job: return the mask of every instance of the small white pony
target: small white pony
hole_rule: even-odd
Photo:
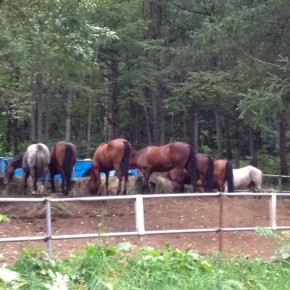
[[[251,166],[247,166],[242,168],[237,169],[233,169],[234,184],[235,190],[240,190],[249,189],[249,191],[254,192],[262,192],[262,178],[263,176],[262,171],[255,167]],[[225,186],[225,192],[228,192],[227,185],[226,183]]]

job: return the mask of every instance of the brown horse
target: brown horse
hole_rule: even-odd
[[[50,171],[50,175],[52,192],[55,192],[55,187],[54,176],[57,174],[61,174],[61,188],[64,195],[68,195],[71,188],[71,176],[75,162],[76,162],[77,154],[76,146],[70,142],[64,141],[60,141],[56,143],[56,144],[51,153],[51,159],[49,167]]]
[[[230,192],[234,192],[234,185],[233,170],[232,165],[229,161],[225,160],[215,160],[214,163],[214,169],[213,186],[218,189],[219,192],[224,192],[225,190],[225,184],[227,181],[228,187],[228,191]],[[205,192],[205,187],[203,182],[204,181],[200,180],[197,182],[201,191]]]
[[[151,146],[144,148],[132,155],[130,162],[130,167],[132,168],[137,167],[143,176],[143,191],[149,189],[149,181],[150,177],[153,172],[163,172],[168,171],[174,169],[176,170],[175,182],[177,191],[182,192],[183,190],[184,175],[183,171],[185,167],[190,174],[190,175],[194,192],[195,190],[195,183],[196,179],[195,175],[196,167],[195,155],[192,146],[186,143],[180,142],[175,142],[160,146]]]
[[[107,143],[103,143],[97,147],[93,157],[93,163],[89,185],[89,189],[90,193],[94,195],[98,194],[101,182],[100,175],[101,172],[104,172],[106,176],[106,184],[105,182],[106,189],[106,193],[108,196],[108,185],[109,171],[114,169],[119,180],[117,190],[117,194],[119,194],[121,190],[122,177],[124,177],[124,188],[122,193],[126,195],[128,178],[129,162],[132,149],[131,144],[127,140],[123,139],[115,139]]]
[[[205,191],[208,192],[212,192],[213,188],[213,180],[214,166],[213,159],[208,155],[200,153],[195,154],[196,164],[196,179],[204,185],[205,185]],[[175,169],[170,170],[167,175],[168,178],[175,183],[177,182],[178,174],[177,168],[173,168]],[[182,189],[184,190],[184,184],[191,184],[191,179],[190,175],[186,169],[184,169],[183,172],[184,176],[183,187]]]

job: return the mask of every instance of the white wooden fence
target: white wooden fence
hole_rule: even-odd
[[[38,202],[45,203],[46,209],[46,236],[32,236],[14,237],[0,238],[0,243],[31,241],[43,241],[47,242],[48,255],[52,258],[52,240],[74,239],[102,237],[148,235],[161,234],[184,233],[203,233],[216,232],[219,236],[219,251],[223,251],[223,233],[231,231],[255,231],[257,227],[237,227],[227,228],[223,226],[223,205],[225,196],[253,196],[253,194],[248,192],[241,192],[237,193],[194,193],[172,194],[161,194],[139,195],[115,196],[87,197],[63,198],[55,198],[51,197],[45,198],[0,198],[0,202]],[[135,213],[136,231],[127,232],[107,232],[109,233],[96,232],[88,234],[60,235],[54,235],[52,231],[52,225],[51,204],[55,202],[93,201],[110,200],[135,200]],[[195,228],[173,229],[148,231],[145,229],[144,210],[144,199],[172,198],[197,197],[216,197],[219,196],[219,218],[218,225],[213,228]],[[290,229],[290,225],[278,226],[277,223],[277,196],[290,196],[290,193],[275,193],[255,193],[255,196],[270,196],[269,203],[269,208],[270,216],[268,228],[275,230],[282,230]],[[254,198],[252,202],[256,202]]]

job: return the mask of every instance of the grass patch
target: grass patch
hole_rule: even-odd
[[[211,290],[244,289],[262,290],[267,289],[275,290],[290,289],[290,265],[287,259],[267,263],[258,257],[251,259],[245,256],[230,257],[225,254],[217,254],[210,257],[203,257],[197,254],[190,249],[186,251],[180,251],[176,249],[171,249],[167,244],[162,251],[150,248],[133,249],[130,244],[126,243],[114,247],[110,247],[91,244],[87,245],[82,252],[76,254],[68,259],[60,260],[47,258],[42,250],[33,252],[24,250],[15,264],[0,269],[0,289],[27,289],[31,290],[52,289],[59,289],[64,290],[68,289],[87,290],[100,289],[117,290],[156,289],[160,290],[179,289]],[[1,275],[3,270],[16,272],[13,281],[5,281]]]

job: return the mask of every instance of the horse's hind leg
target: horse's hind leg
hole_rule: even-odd
[[[27,181],[30,174],[25,170],[23,173],[23,187],[24,193],[26,191],[27,187]]]
[[[53,194],[55,191],[55,185],[54,178],[54,174],[51,174],[50,176],[51,186],[51,190]]]
[[[62,171],[61,176],[61,189],[62,193],[65,193],[66,189],[66,185],[65,182],[66,182],[64,173]]]
[[[109,191],[108,187],[109,185],[109,172],[106,172],[105,186],[106,190],[106,195],[108,196],[109,195]]]
[[[124,186],[122,194],[125,195],[126,195],[127,191],[127,181],[125,177],[124,178]]]
[[[151,192],[149,184],[149,180],[151,175],[151,173],[147,171],[141,171],[143,176],[143,178],[142,191],[141,189],[142,193]]]
[[[120,170],[116,170],[116,175],[118,179],[118,182],[116,194],[119,195],[121,191],[122,176],[122,175]]]

